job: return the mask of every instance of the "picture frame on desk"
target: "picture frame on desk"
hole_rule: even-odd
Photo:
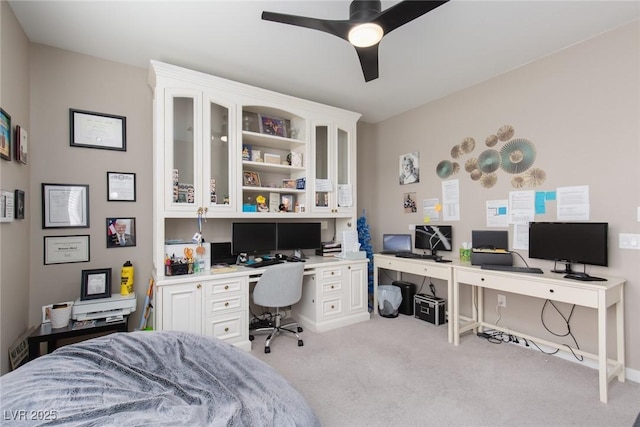
[[[111,298],[111,278],[112,268],[104,268],[102,269],[98,269],[82,270],[81,295],[81,301],[104,298]]]

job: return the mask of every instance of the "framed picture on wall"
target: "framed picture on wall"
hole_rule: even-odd
[[[107,248],[129,247],[136,246],[135,218],[107,218]]]
[[[112,172],[107,172],[107,201],[115,201],[136,202],[136,173]]]
[[[0,107],[0,158],[7,160],[11,160],[11,116],[4,110]]]
[[[43,182],[42,187],[42,228],[89,228],[89,185],[48,184]]]
[[[19,163],[27,164],[27,148],[28,136],[27,132],[24,128],[20,126],[16,126],[15,151],[15,158]]]
[[[80,110],[74,109],[70,109],[70,146],[102,149],[126,151],[126,117],[122,116]]]

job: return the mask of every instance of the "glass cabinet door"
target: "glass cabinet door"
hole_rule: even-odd
[[[314,185],[315,191],[315,198],[313,202],[316,211],[330,210],[332,185],[334,185],[331,179],[330,174],[331,168],[330,163],[331,155],[329,143],[329,126],[321,125],[315,127],[315,181]]]
[[[165,110],[168,116],[165,122],[168,128],[165,133],[166,138],[170,139],[165,146],[170,185],[167,186],[167,198],[166,209],[177,211],[193,208],[196,204],[196,192],[198,184],[196,178],[198,172],[197,159],[197,144],[198,130],[196,117],[200,100],[199,96],[195,93],[191,95],[185,92],[175,93],[168,92],[166,99]]]
[[[336,162],[337,172],[337,184],[338,188],[337,205],[341,210],[344,208],[352,208],[354,204],[353,195],[353,187],[352,182],[350,133],[338,127],[337,132],[337,148],[336,152],[337,156]]]
[[[208,179],[203,183],[205,187],[203,205],[207,207],[212,211],[220,211],[231,210],[235,205],[234,179],[235,171],[232,145],[233,137],[230,133],[231,126],[230,121],[233,115],[233,108],[220,104],[209,99],[205,108],[205,129],[209,128],[209,132],[205,132],[206,138],[203,144],[204,148],[203,157],[207,160],[204,164],[204,175]]]

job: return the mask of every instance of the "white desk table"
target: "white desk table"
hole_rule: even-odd
[[[608,382],[616,376],[620,382],[625,382],[624,337],[624,278],[609,278],[604,282],[583,282],[563,278],[561,274],[548,273],[540,274],[528,274],[487,270],[483,270],[476,266],[465,265],[457,265],[453,270],[453,315],[449,317],[449,324],[453,326],[454,346],[459,344],[460,334],[468,330],[480,331],[485,327],[513,334],[538,343],[566,351],[565,346],[500,327],[485,321],[483,290],[490,289],[577,305],[596,309],[598,316],[598,354],[592,354],[574,348],[573,353],[598,361],[600,400],[606,403]],[[615,310],[616,322],[616,358],[607,358],[607,309],[613,306]],[[460,284],[470,285],[472,290],[472,318],[461,318],[459,305]]]
[[[374,282],[373,297],[373,312],[377,313],[378,308],[377,293],[379,269],[394,270],[397,274],[397,279],[400,280],[401,273],[406,273],[444,280],[447,282],[447,312],[450,317],[452,310],[453,290],[452,281],[452,275],[453,263],[438,263],[432,260],[407,258],[400,258],[393,255],[374,254],[374,259],[373,282]],[[453,331],[451,319],[448,324],[448,341],[453,343]]]

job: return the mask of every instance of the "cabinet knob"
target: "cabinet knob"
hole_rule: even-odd
[[[486,279],[483,277],[482,276],[481,281],[484,281]]]
[[[334,289],[334,285],[331,285],[331,289]]]
[[[229,328],[227,327],[226,326],[224,330],[226,331],[224,332],[229,332]]]
[[[227,307],[229,306],[229,302],[225,302],[224,306],[225,304],[225,307]]]
[[[333,305],[331,305],[331,309],[334,309],[336,307]]]
[[[329,274],[334,275],[335,273],[333,271]]]
[[[555,291],[552,289],[550,289],[549,292],[552,293]]]
[[[201,289],[202,285],[199,283],[198,285],[197,283],[197,287],[196,285],[197,289]]]
[[[225,285],[224,289],[227,290],[229,289],[229,285]]]

